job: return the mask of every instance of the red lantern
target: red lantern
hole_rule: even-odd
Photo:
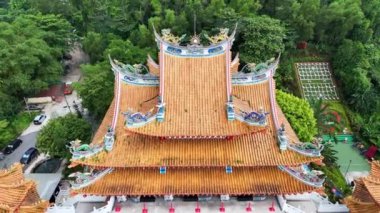
[[[246,212],[252,212],[251,203],[249,202],[247,207],[246,208]]]
[[[270,212],[274,212],[275,210],[274,205],[274,201],[272,201],[272,205],[269,209]]]
[[[224,213],[225,212],[224,203],[222,202],[219,209],[220,211],[220,212]]]
[[[171,204],[169,209],[169,213],[175,213],[175,210],[172,203]]]
[[[200,213],[201,211],[200,206],[199,208],[199,203],[197,201],[197,207],[195,209],[195,213]]]
[[[142,208],[142,213],[148,213],[148,209],[146,207],[144,202],[143,210]]]

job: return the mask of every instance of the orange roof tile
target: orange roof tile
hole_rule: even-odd
[[[374,200],[368,191],[362,179],[357,179],[359,180],[355,180],[355,189],[351,195],[359,201],[364,202],[374,202]]]
[[[263,128],[261,127],[255,127],[236,121],[228,121],[226,113],[226,104],[227,100],[226,87],[225,58],[225,54],[212,57],[202,58],[186,58],[165,54],[164,99],[166,106],[165,118],[163,123],[154,122],[139,128],[129,128],[130,131],[142,134],[154,136],[225,136],[247,134]],[[247,86],[248,97],[252,104],[258,103],[263,105],[264,109],[269,110],[269,88],[267,83],[250,86]],[[130,86],[121,85],[123,86],[122,96],[128,104],[136,105],[154,96],[146,97],[138,93],[153,90],[152,87]],[[125,105],[121,105],[123,111],[132,106]],[[253,109],[259,109],[254,107]]]
[[[281,153],[277,144],[277,140],[272,131],[274,130],[236,137],[230,140],[222,139],[199,139],[195,140],[177,139],[161,140],[153,137],[137,135],[127,136],[118,136],[112,152],[102,152],[94,157],[83,160],[72,161],[77,164],[84,164],[93,166],[110,167],[146,167],[166,165],[167,166],[187,166],[191,167],[218,166],[224,166],[228,165],[239,166],[265,166],[288,165],[297,165],[320,160],[320,158],[312,158],[301,155],[291,150]]]
[[[42,205],[47,207],[48,203],[45,201],[41,201],[37,192],[35,183],[31,181],[25,181],[22,171],[22,164],[15,164],[8,170],[0,170],[0,212],[4,211],[7,212],[7,211],[12,212],[16,210],[20,210],[25,207],[28,209],[33,207],[38,203],[40,203],[38,208],[33,212],[40,212],[36,210],[43,206]]]
[[[351,213],[378,213],[380,212],[380,208],[373,202],[362,202],[355,198],[351,196],[348,197],[344,199],[344,203],[346,204],[349,209]]]
[[[286,173],[281,171],[276,167],[246,168],[233,168],[232,174],[227,174],[224,168],[211,168],[202,169],[190,169],[178,168],[168,169],[166,174],[160,174],[158,169],[116,169],[111,173],[98,180],[89,186],[73,192],[77,193],[99,195],[196,195],[218,195],[222,194],[239,195],[249,194],[264,195],[289,194],[308,191],[312,191],[316,188],[303,184]]]
[[[126,132],[124,128],[124,116],[119,116],[116,132],[116,141],[113,150],[109,152],[103,152],[91,158],[82,160],[74,160],[72,165],[81,164],[104,167],[144,167],[165,165],[168,166],[224,166],[228,164],[236,166],[263,166],[286,165],[297,165],[322,159],[303,156],[290,150],[281,153],[278,147],[277,136],[277,131],[274,126],[272,119],[268,119],[268,128],[262,128],[265,132],[260,132],[253,134],[248,134],[236,137],[230,140],[220,139],[176,139],[160,140],[159,138],[133,134]],[[260,98],[260,94],[264,93],[268,90],[266,82],[262,84],[247,86],[237,86],[233,88],[234,94],[251,105],[254,108],[264,107],[265,111],[270,111],[270,107],[269,98]],[[125,85],[121,88],[124,93],[134,89],[134,93],[126,93],[127,98],[121,100],[121,106],[128,106],[136,108],[141,107],[137,100],[149,99],[149,97],[154,96],[158,92],[156,87],[140,87]],[[93,141],[94,144],[102,143],[103,137],[107,130],[108,124],[112,120],[113,104],[111,104],[110,109],[107,113]],[[290,138],[298,138],[286,120],[280,108],[278,108],[279,118],[285,125]]]
[[[351,212],[355,213],[356,212],[380,212],[380,161],[373,161],[371,164],[371,171],[369,176],[360,178],[357,180],[355,180],[355,188],[353,194],[349,197],[344,200]]]

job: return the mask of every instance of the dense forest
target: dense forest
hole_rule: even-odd
[[[154,57],[158,53],[152,31],[153,24],[157,29],[171,28],[176,35],[186,34],[188,40],[193,33],[195,24],[197,33],[201,35],[217,33],[220,27],[232,28],[238,22],[238,32],[233,49],[234,53],[239,52],[242,63],[264,61],[282,52],[281,65],[276,74],[277,86],[285,91],[298,95],[291,58],[295,56],[322,56],[330,61],[344,101],[349,110],[349,117],[355,129],[367,141],[380,145],[380,1],[376,0],[116,0],[0,0],[0,103],[0,120],[8,119],[18,113],[22,107],[22,98],[32,95],[58,80],[63,73],[62,59],[74,44],[80,44],[90,57],[91,63],[81,67],[85,77],[77,88],[85,106],[97,119],[101,119],[113,96],[113,78],[107,59],[108,54],[126,63],[145,63],[147,53]],[[297,50],[296,45],[302,41],[308,42],[309,46],[307,50]],[[194,24],[194,14],[197,20]]]

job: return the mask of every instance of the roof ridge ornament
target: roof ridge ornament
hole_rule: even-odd
[[[171,29],[167,28],[168,29],[163,29],[161,30],[162,38],[165,41],[176,45],[180,45],[178,44],[185,38],[186,34],[181,35],[181,37],[176,36],[171,33]]]
[[[217,44],[223,41],[228,39],[229,38],[228,34],[229,30],[228,28],[219,28],[220,31],[219,34],[212,36],[211,37],[206,34],[204,35],[206,39],[208,39],[209,40],[211,44]]]

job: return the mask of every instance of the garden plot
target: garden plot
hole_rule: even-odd
[[[330,68],[328,62],[306,62],[304,63],[296,63],[296,68],[300,82],[304,98],[309,100],[312,99],[317,99],[321,98],[324,100],[338,100],[338,96],[336,91],[336,87],[333,82]]]

